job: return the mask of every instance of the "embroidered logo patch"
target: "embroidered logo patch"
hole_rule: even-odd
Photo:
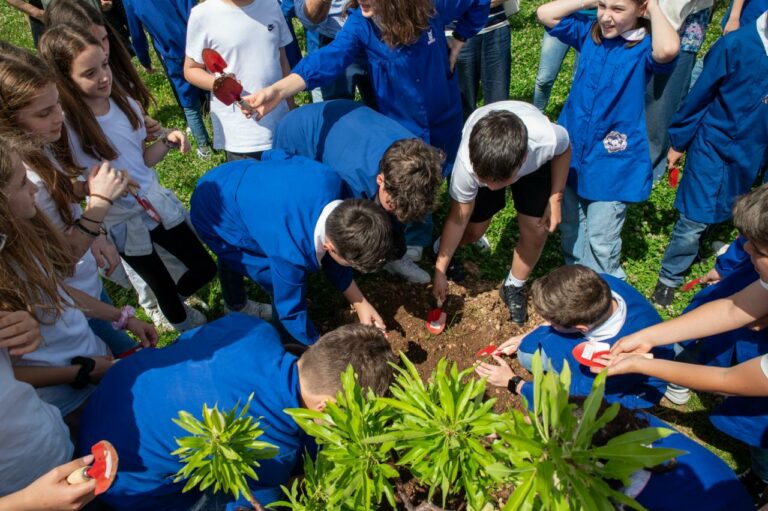
[[[267,30],[271,32],[275,27],[275,25],[273,24],[269,24],[267,28],[269,29]]]
[[[627,137],[625,134],[615,131],[610,131],[603,140],[603,144],[605,148],[609,153],[613,153],[622,151],[626,150],[627,146]]]
[[[431,29],[430,29],[427,34],[428,39],[427,41],[428,45],[429,45],[433,44],[436,40]]]

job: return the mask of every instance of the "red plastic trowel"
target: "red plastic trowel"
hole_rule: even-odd
[[[447,315],[442,309],[442,301],[438,301],[436,307],[429,311],[427,318],[426,327],[429,333],[433,335],[438,335],[443,332],[446,326]]]
[[[226,62],[220,54],[215,50],[208,48],[203,50],[203,60],[208,71],[214,74],[215,78],[212,91],[215,97],[227,106],[229,106],[237,102],[245,109],[250,110],[250,106],[242,100],[243,87],[233,74],[224,72],[227,66]]]
[[[80,484],[95,479],[96,483],[95,495],[99,495],[107,491],[114,481],[118,468],[118,455],[115,449],[110,442],[103,440],[92,445],[91,452],[94,457],[94,461],[91,466],[78,469],[70,474],[67,478],[68,484]]]
[[[607,343],[586,341],[576,345],[572,351],[572,353],[575,359],[581,364],[590,367],[604,367],[604,364],[594,361],[597,359],[610,353],[610,345]]]

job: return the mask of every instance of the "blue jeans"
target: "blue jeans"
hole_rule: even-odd
[[[532,362],[534,353],[525,352],[518,350],[517,357],[519,362],[527,371],[532,372]],[[545,352],[541,348],[540,350],[542,366],[547,372],[549,364],[549,360]]]
[[[534,87],[533,105],[543,112],[546,108],[550,97],[553,85],[558,75],[570,46],[545,32],[542,40],[540,61]],[[574,74],[578,64],[578,52],[574,64]]]
[[[135,347],[138,344],[124,331],[114,329],[109,321],[98,319],[88,319],[89,325],[92,330],[110,349],[113,355],[118,355]],[[112,301],[106,291],[102,289],[100,300],[107,304],[112,305]]]
[[[673,116],[690,88],[691,74],[696,61],[696,53],[681,51],[679,55],[677,64],[671,74],[667,75],[657,74],[653,75],[647,86],[645,100],[646,121],[651,160],[653,167],[653,179],[655,184],[660,181],[666,170],[666,158],[670,145],[668,129]]]
[[[684,275],[696,259],[699,251],[700,239],[710,225],[690,220],[680,212],[662,260],[662,265],[659,275],[659,281],[666,286],[677,287],[683,283]]]
[[[191,107],[183,107],[184,115],[188,126],[196,143],[199,148],[210,146],[211,144],[210,138],[204,124],[202,112],[202,105],[199,103]]]
[[[418,246],[425,247],[431,245],[432,241],[432,234],[433,226],[432,215],[431,213],[422,221],[417,221],[406,224],[405,229],[405,240],[407,246]]]
[[[566,186],[562,205],[561,242],[566,264],[581,264],[599,273],[605,273],[624,280],[626,275],[621,267],[621,248],[622,244],[621,233],[626,216],[627,207],[626,203],[615,201],[592,201],[579,197],[570,186]]]
[[[483,34],[470,38],[463,47],[459,55],[457,63],[458,81],[461,94],[464,119],[468,118],[477,106],[479,85],[482,84],[483,99],[485,104],[509,99],[511,64],[511,35],[509,26],[504,26]]]

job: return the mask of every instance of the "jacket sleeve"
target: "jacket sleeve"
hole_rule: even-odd
[[[347,289],[352,282],[353,277],[351,268],[342,266],[340,265],[327,254],[326,253],[321,262],[323,271],[330,282],[338,291],[343,292]]]
[[[691,144],[701,123],[714,99],[717,95],[722,82],[728,76],[728,66],[727,49],[729,38],[725,36],[716,42],[705,57],[704,64],[704,69],[692,88],[683,100],[678,110],[672,119],[668,131],[672,147],[678,151],[685,151]]]
[[[580,52],[584,41],[586,37],[590,37],[590,32],[592,25],[596,22],[594,18],[589,17],[580,13],[575,13],[561,19],[554,27],[545,29],[549,35],[555,37],[562,42],[573,47],[576,51]]]
[[[306,56],[293,68],[293,72],[299,75],[305,81],[307,91],[331,82],[345,70],[353,61],[362,48],[360,40],[360,32],[365,29],[363,24],[367,22],[360,14],[358,9],[351,13],[344,25],[331,43],[317,50]]]
[[[140,63],[146,68],[151,67],[151,60],[149,52],[149,47],[142,23],[136,14],[131,0],[124,0],[123,4],[131,39],[132,46]]]
[[[455,31],[458,35],[466,39],[470,38],[477,34],[487,23],[490,9],[490,0],[435,0],[435,6],[445,26],[456,20]]]
[[[276,314],[283,326],[293,338],[305,345],[313,344],[320,336],[309,318],[306,303],[306,270],[286,261],[274,258],[271,263],[271,272],[273,291],[273,304]]]
[[[742,236],[738,236],[730,245],[727,251],[716,259],[715,268],[721,278],[725,278],[731,271],[749,258],[749,256],[743,249],[746,239]]]

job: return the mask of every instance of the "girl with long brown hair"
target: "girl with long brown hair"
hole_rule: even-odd
[[[172,148],[177,147],[186,152],[189,148],[186,138],[179,130],[167,131],[161,140],[145,147],[146,131],[138,104],[120,89],[112,86],[112,76],[108,60],[100,44],[90,35],[70,26],[60,25],[48,30],[40,42],[41,55],[51,68],[61,95],[61,102],[66,115],[71,148],[77,164],[89,167],[105,159],[111,161],[113,166],[127,171],[141,188],[132,192],[133,197],[126,197],[115,201],[104,223],[123,260],[145,280],[156,296],[162,312],[177,330],[183,331],[205,322],[205,316],[182,302],[211,280],[216,275],[216,266],[186,221],[187,213],[172,191],[162,186],[152,166],[161,161]],[[154,248],[154,244],[160,245],[177,258],[188,268],[176,283]]]

